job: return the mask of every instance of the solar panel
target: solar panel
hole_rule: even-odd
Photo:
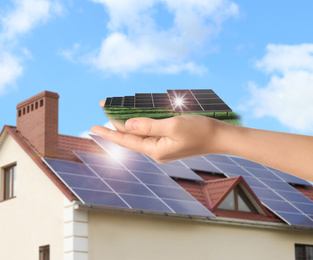
[[[186,167],[177,167],[176,165],[172,165],[169,163],[167,164],[162,164],[158,165],[158,169],[159,168],[169,176],[178,178],[194,180],[199,180],[199,181],[203,180],[202,178],[193,172],[193,171]]]
[[[143,172],[132,171],[133,174],[142,182],[146,184],[158,185],[162,186],[177,187],[178,185],[176,182],[168,178],[168,176],[156,174],[147,174]]]
[[[111,192],[97,191],[93,190],[89,190],[73,188],[72,190],[77,196],[79,199],[86,204],[94,205],[98,205],[111,207],[118,208],[131,208],[116,194]]]
[[[185,159],[181,160],[185,165],[191,169],[196,170],[212,172],[218,173],[222,173],[223,172],[209,162],[205,160],[197,160],[192,158],[190,159]]]
[[[58,173],[58,174],[61,178],[63,180],[67,183],[66,184],[73,188],[88,189],[103,191],[111,191],[111,189],[103,182],[99,182],[99,179],[95,177],[88,177],[71,174]]]
[[[113,97],[111,102],[111,106],[121,106],[123,98],[124,97]]]
[[[301,179],[297,177],[280,171],[267,167],[267,168],[277,176],[283,180],[289,183],[304,185],[311,185],[308,181]]]
[[[255,168],[245,167],[246,172],[247,171],[253,176],[260,179],[268,179],[273,180],[280,181],[282,180],[275,175],[269,171],[264,168],[265,169],[259,169]]]
[[[292,225],[301,226],[308,226],[313,227],[313,223],[312,218],[311,220],[308,216],[301,214],[294,214],[286,212],[277,212],[278,215],[284,220],[288,223]]]
[[[232,110],[225,104],[213,104],[211,105],[202,105],[203,109],[206,111],[211,111],[214,112],[212,111],[220,112],[218,111],[225,112],[229,112]]]
[[[105,104],[105,106],[110,106],[111,104],[112,98],[107,98]]]
[[[74,163],[66,161],[59,162],[59,160],[51,159],[42,159],[83,203],[87,204],[104,206],[109,207],[126,208],[136,210],[141,210],[170,214],[186,214],[171,208],[161,197],[178,200],[183,205],[187,208],[189,201],[195,201],[199,208],[203,207],[200,216],[198,211],[193,212],[189,210],[188,215],[206,217],[213,217],[214,215],[197,201],[182,188],[166,175],[161,172],[160,178],[151,178],[151,175],[159,176],[145,171],[147,169],[141,168],[142,171],[134,173],[123,164],[119,165],[115,168],[107,167],[103,165],[99,166],[99,159],[103,157],[106,162],[105,156],[85,153],[81,152],[74,152],[78,157],[91,164],[79,164],[85,167],[78,167],[79,163]],[[57,172],[55,169],[73,171],[74,168],[80,170],[79,174]],[[94,177],[87,177],[83,170],[94,172]],[[114,174],[116,171],[121,175],[115,178],[110,171],[112,170]],[[147,162],[141,161],[136,162],[140,164]],[[118,168],[121,165],[124,169]],[[116,166],[115,161],[112,165]],[[116,159],[112,158],[113,162]]]
[[[215,94],[215,92],[211,89],[192,89],[190,90],[194,95],[199,94],[211,94],[211,93]]]
[[[45,161],[52,167],[54,171],[62,173],[69,173],[74,174],[87,176],[96,177],[96,176],[86,165],[79,163],[64,161],[65,160],[50,159],[46,158]]]
[[[214,162],[218,162],[227,164],[236,165],[238,165],[235,162],[226,156],[222,155],[218,155],[212,154],[214,155],[204,155],[203,157],[208,160]],[[195,159],[198,157],[194,158]]]

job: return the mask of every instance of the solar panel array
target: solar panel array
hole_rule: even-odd
[[[230,112],[232,111],[228,105],[211,89],[193,89],[191,90],[167,90],[167,93],[138,93],[134,96],[116,97],[106,99],[105,107],[114,106],[120,107],[139,108],[159,108],[170,109],[176,112],[185,112],[208,111],[219,112],[217,111],[226,112]],[[181,102],[177,102],[178,99]]]
[[[169,177],[200,181],[204,180],[193,171],[203,171],[223,174],[229,177],[242,176],[253,191],[265,206],[290,225],[313,227],[313,202],[297,190],[291,184],[312,186],[309,182],[299,178],[245,159],[222,155],[207,155],[178,161],[163,165],[159,165],[147,156],[119,146],[96,135],[90,135],[109,155],[101,155],[78,152],[74,152],[84,163],[77,163],[53,159],[43,159],[47,164],[84,204],[96,205],[170,214],[176,214],[207,217],[215,216]]]
[[[106,155],[102,155],[79,152],[74,152],[84,164],[80,163],[44,158],[45,162],[74,194],[85,204],[106,206],[111,207],[169,214],[174,214],[205,217],[214,217],[214,215],[169,177],[156,167],[142,155],[137,153],[132,154],[125,159],[122,163],[113,157]]]

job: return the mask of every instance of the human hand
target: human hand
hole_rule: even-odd
[[[184,115],[166,119],[156,120],[148,118],[134,118],[127,120],[124,127],[118,126],[117,131],[112,130],[101,126],[96,126],[91,129],[91,132],[95,133],[105,138],[122,146],[147,155],[159,163],[166,163],[174,160],[207,154],[220,152],[221,136],[222,131],[226,124],[217,120],[207,117],[191,115]]]

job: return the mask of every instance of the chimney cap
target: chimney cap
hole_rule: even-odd
[[[59,97],[58,93],[48,91],[44,91],[24,101],[19,103],[16,108],[18,109],[26,105],[31,103],[44,97],[58,98],[56,99],[60,98]]]

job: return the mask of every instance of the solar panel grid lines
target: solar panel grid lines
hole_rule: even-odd
[[[223,173],[223,171],[222,171],[214,165],[208,161],[206,160],[198,160],[202,157],[199,157],[199,159],[190,158],[188,159],[184,159],[180,160],[186,167],[195,170],[206,171],[218,173]]]
[[[82,190],[86,190],[87,189],[75,188],[71,187],[70,184],[65,181],[56,169],[55,164],[53,167],[53,162],[56,161],[61,161],[59,160],[43,158],[42,159],[46,164],[61,180],[83,203],[86,203],[86,201],[82,195],[83,193],[84,195],[83,191],[81,192],[78,191]],[[130,206],[121,198],[116,193],[104,180],[100,178],[100,182],[101,180],[105,185],[106,188],[109,188],[110,192],[112,192],[108,194],[111,195],[111,193],[114,193],[121,199],[123,203],[130,208]],[[66,161],[63,161],[61,162],[65,165],[69,165],[73,162]],[[107,190],[103,190],[101,191],[97,190],[96,192],[107,192]],[[91,170],[94,174],[95,176],[99,177],[95,172]],[[83,164],[81,164],[88,168],[89,168],[87,165]],[[123,206],[122,202],[118,204],[122,204]],[[87,193],[87,191],[84,192]],[[89,194],[90,196],[90,191]]]
[[[304,185],[312,185],[309,182],[303,179],[297,177],[280,171],[269,167],[266,167],[267,169],[279,178],[285,181],[285,182],[297,184]]]
[[[107,98],[105,104],[105,106],[110,106],[111,104],[112,98]]]
[[[205,110],[202,106],[198,100],[191,91],[190,89],[189,91],[193,97],[195,101],[196,99],[196,101],[200,107],[201,107],[202,111],[206,111]]]
[[[187,192],[183,188],[177,184],[154,163],[147,156],[143,155],[151,163],[149,167],[154,166],[159,170],[161,174],[154,173],[154,170],[149,172],[147,171],[147,167],[144,167],[145,162],[141,161],[137,161],[142,167],[129,169],[130,165],[125,164],[125,160],[122,160],[121,163],[127,169],[154,194],[158,198],[175,214],[186,214],[182,212],[174,211],[170,206],[165,203],[164,199],[177,200],[177,202],[173,202],[176,206],[176,203],[181,205],[190,201],[194,201],[193,207],[197,208],[198,207],[198,211],[193,213],[189,210],[189,215],[199,216],[205,212],[205,217],[213,217],[214,215],[201,204],[197,201]],[[106,147],[106,141],[102,139],[96,141],[105,150],[109,153],[109,149]],[[151,182],[151,175],[155,175],[159,176],[157,182]],[[182,164],[181,167],[174,166],[180,170],[185,169],[191,172],[191,170],[184,167]],[[146,177],[142,179],[142,176],[145,172]],[[167,184],[164,183],[166,177],[167,179]],[[118,189],[115,185],[113,189]],[[108,181],[109,185],[113,182]],[[133,153],[133,150],[128,152]],[[198,206],[194,205],[198,203]],[[101,140],[103,142],[101,145]],[[128,159],[128,164],[130,161]],[[185,208],[187,207],[185,204]],[[198,212],[202,212],[201,214]],[[191,173],[195,174],[194,172]],[[119,194],[123,195],[122,193]],[[172,184],[175,183],[175,185]],[[162,198],[159,197],[162,196]]]
[[[102,179],[102,181],[106,182],[109,187],[115,192],[117,196],[121,198],[125,204],[131,208],[132,208],[130,204],[129,204],[123,199],[122,194],[127,195],[138,195],[138,192],[140,192],[142,196],[146,196],[150,194],[159,199],[153,191],[149,189],[150,188],[128,170],[125,166],[121,164],[124,168],[138,180],[138,186],[136,183],[132,184],[129,182],[123,182],[119,181],[107,180]],[[170,207],[163,202],[161,201],[172,213],[175,213]],[[98,175],[99,179],[101,177],[96,173]],[[141,208],[141,210],[146,210],[142,208]],[[134,185],[136,185],[135,187],[134,189]]]

